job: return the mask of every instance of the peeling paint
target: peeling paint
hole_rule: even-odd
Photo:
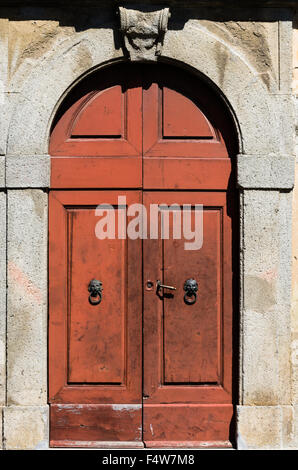
[[[142,437],[142,433],[143,429],[142,426],[139,426],[137,429],[138,432],[136,433],[136,437],[140,439],[141,441]]]
[[[132,404],[113,404],[112,406],[112,410],[117,411],[131,411],[138,410],[142,408],[142,405]]]

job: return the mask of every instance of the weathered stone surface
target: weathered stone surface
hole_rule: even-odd
[[[0,406],[0,450],[4,449],[3,448],[3,437],[2,439],[3,431],[2,427],[3,419],[3,407]]]
[[[243,311],[242,316],[242,359],[241,370],[245,372],[242,378],[242,403],[246,405],[274,405],[290,403],[290,312],[289,297],[283,291],[290,292],[291,266],[285,267],[283,261],[289,259],[290,249],[288,234],[288,228],[291,204],[287,194],[281,194],[277,191],[245,191],[242,201],[243,225],[245,229],[242,251],[242,267],[243,271],[242,292]]]
[[[7,69],[9,76],[9,86],[10,90],[17,91],[19,84],[22,83],[31,72],[33,64],[43,60],[53,47],[58,47],[60,41],[74,33],[74,26],[65,27],[59,25],[59,21],[54,21],[49,19],[41,20],[22,20],[21,17],[19,21],[9,20],[8,41],[8,56],[9,60]]]
[[[294,326],[292,330],[291,352],[292,384],[292,400],[294,404],[298,404],[298,330],[294,329],[297,322],[297,301],[294,297],[292,308],[292,314]],[[297,276],[297,272],[294,270],[294,276]]]
[[[293,269],[292,290],[291,317],[291,327],[292,331],[291,344],[291,364],[292,382],[291,393],[292,401],[295,405],[292,420],[291,434],[288,445],[291,447],[298,448],[298,411],[297,407],[298,401],[298,235],[297,237],[298,229],[298,166],[296,163],[295,174],[295,185],[293,193],[292,230],[293,235],[292,256]],[[293,93],[296,94],[295,105],[295,113],[296,135],[295,144],[296,162],[298,162],[298,83],[298,15],[294,18],[293,27]]]
[[[6,450],[31,450],[40,450],[48,448],[49,437],[48,406],[28,406],[24,407],[16,406],[11,406],[4,408],[4,445]]]
[[[294,117],[295,125],[295,149],[296,161],[298,164],[298,94],[294,99],[294,109],[295,113]]]
[[[0,264],[0,406],[5,404],[6,378],[6,195],[4,192],[0,192]]]
[[[275,105],[274,118],[276,121],[278,128],[279,148],[283,149],[279,155],[289,155],[289,156],[294,154],[295,136],[295,102],[294,97],[288,94],[284,94],[280,93],[274,97]],[[269,154],[272,152],[268,152]]]
[[[293,60],[293,66],[294,68],[298,68],[298,14],[296,11],[296,14],[293,19],[293,40],[292,44]]]
[[[0,188],[4,188],[5,186],[5,156],[0,156]]]
[[[280,406],[237,406],[237,446],[239,450],[254,449],[264,450],[269,449],[281,449],[282,445],[282,411]]]
[[[259,21],[239,21],[231,19],[226,15],[225,21],[221,21],[201,20],[201,24],[208,30],[230,45],[236,51],[241,43],[241,53],[245,58],[255,69],[259,73],[262,80],[271,91],[275,91],[278,89],[279,65],[279,25],[276,17],[271,17],[272,21],[266,22],[264,17]],[[239,11],[239,16],[245,17],[244,13]],[[291,26],[289,29],[291,33]]]
[[[7,135],[8,127],[7,111],[6,94],[7,87],[8,65],[8,40],[9,20],[5,18],[1,18],[0,21],[0,155],[4,155],[6,152]],[[2,184],[1,178],[2,170],[0,166],[0,187]]]
[[[289,447],[293,449],[298,449],[298,406],[296,405],[294,406],[293,407],[293,419],[291,429],[291,434],[290,434],[288,443],[284,443]]]
[[[293,70],[293,80],[292,84],[293,92],[295,95],[298,95],[298,67]]]
[[[291,296],[292,270],[291,257],[292,235],[292,192],[282,191],[279,196],[280,200],[279,205],[279,249],[280,257],[278,267],[277,298],[277,305],[276,330],[278,354],[279,366],[279,382],[280,404],[286,405],[292,403],[291,392]]]
[[[295,181],[295,185],[293,193],[293,207],[292,216],[293,226],[292,231],[293,235],[292,256],[293,269],[292,290],[291,319],[292,336],[291,349],[292,381],[292,401],[297,406],[298,402],[298,235],[297,237],[298,229],[298,166],[296,163]],[[293,92],[296,96],[295,103],[296,143],[295,151],[296,155],[296,161],[298,162],[298,86],[298,14],[296,14],[293,23]],[[296,406],[293,419],[292,432],[292,436],[293,436],[289,445],[294,445],[294,447],[298,448],[298,411]]]
[[[15,106],[11,122],[8,143],[8,153],[14,155],[48,155],[48,140],[51,123],[60,101],[68,88],[83,74],[87,73],[93,67],[104,62],[123,56],[122,52],[115,50],[113,32],[112,30],[99,29],[81,33],[63,41],[56,50],[51,51],[51,55],[38,64],[32,71],[30,76],[22,85],[22,92]],[[101,44],[100,49],[97,44]]]
[[[39,155],[31,156],[11,156],[11,155],[6,158],[6,186],[10,188],[45,188],[50,186],[50,157],[47,155],[37,156]]]
[[[293,194],[292,226],[293,239],[292,250],[293,275],[292,282],[292,290],[291,313],[291,325],[292,333],[291,352],[292,374],[292,400],[294,404],[298,404],[298,239],[297,235],[298,231],[298,213],[297,209],[298,205],[298,166],[296,163],[296,179]]]
[[[238,155],[237,160],[237,182],[239,187],[245,189],[252,189],[256,188],[263,189],[292,189],[294,185],[295,173],[295,161],[292,156],[266,155],[262,156],[246,155]]]
[[[28,190],[8,190],[8,277],[7,362],[7,370],[8,404],[15,405],[35,405],[47,403],[47,194],[40,190],[26,189]]]
[[[295,411],[295,407],[291,406],[281,406],[282,416],[282,449],[289,449],[297,447],[298,439],[298,434],[296,434]]]
[[[282,93],[291,93],[292,87],[292,65],[293,59],[292,50],[293,52],[292,46],[293,36],[292,21],[287,14],[288,18],[281,18],[281,21],[279,21],[279,88]]]
[[[290,113],[292,104],[286,96],[269,94],[266,86],[259,73],[232,48],[202,27],[198,21],[189,20],[182,31],[169,30],[166,36],[163,51],[164,56],[175,59],[188,64],[198,69],[216,84],[228,100],[237,118],[241,130],[242,144],[242,153],[249,154],[266,154],[270,153],[285,154],[291,154],[293,150],[289,148],[293,142],[293,127],[288,128],[288,123],[284,114],[280,114],[281,109],[287,106]],[[285,130],[281,136],[279,131],[281,121]]]

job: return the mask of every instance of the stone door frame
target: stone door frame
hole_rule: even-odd
[[[237,180],[240,196],[240,252],[239,403],[237,407],[237,448],[279,448],[287,446],[282,426],[292,413],[290,352],[291,348],[290,312],[291,292],[291,236],[292,190],[294,183],[294,120],[291,87],[291,54],[285,47],[282,65],[285,72],[278,86],[262,75],[236,50],[198,23],[189,21],[182,30],[167,31],[159,61],[168,61],[189,69],[211,83],[229,108],[238,133]],[[123,51],[115,48],[113,30],[103,27],[76,33],[58,43],[33,70],[24,83],[21,92],[11,102],[12,110],[7,142],[0,142],[1,153],[7,157],[0,159],[6,174],[1,186],[8,191],[0,193],[0,213],[7,226],[1,225],[0,230],[7,241],[7,247],[0,245],[4,256],[7,249],[7,321],[1,354],[8,357],[3,372],[6,377],[4,391],[6,405],[3,409],[4,445],[8,448],[48,448],[47,361],[47,324],[48,232],[47,221],[50,178],[50,162],[48,147],[51,124],[59,105],[72,87],[94,70],[114,61],[124,60]],[[280,26],[281,44],[291,44],[292,23],[284,20]],[[5,298],[6,284],[2,283],[1,288]]]

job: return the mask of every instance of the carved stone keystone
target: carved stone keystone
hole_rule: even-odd
[[[128,9],[123,7],[119,7],[120,19],[120,30],[123,34],[124,38],[124,43],[127,50],[132,61],[144,61],[148,60],[152,61],[156,61],[158,55],[160,55],[164,37],[167,30],[168,19],[170,16],[169,8],[165,8],[155,11],[142,11],[134,9]]]

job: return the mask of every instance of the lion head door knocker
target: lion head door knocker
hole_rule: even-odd
[[[88,286],[88,290],[90,293],[89,297],[88,299],[91,305],[99,305],[102,299],[102,292],[103,290],[102,286],[102,282],[95,279],[92,279],[89,284]]]
[[[184,302],[189,305],[191,305],[195,303],[197,299],[198,284],[196,280],[191,278],[185,281],[184,286],[185,295],[184,296]]]

